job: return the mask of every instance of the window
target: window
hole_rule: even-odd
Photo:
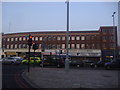
[[[39,48],[41,48],[41,44],[39,44]]]
[[[70,49],[70,44],[68,44],[68,48]]]
[[[19,41],[22,41],[22,39],[23,38],[19,37]]]
[[[109,36],[110,40],[114,40],[114,36],[110,36],[110,38]]]
[[[57,45],[57,49],[60,49],[62,47],[59,45]]]
[[[65,40],[65,37],[62,37],[62,40]]]
[[[57,40],[60,40],[61,38],[62,37],[57,37]]]
[[[54,43],[52,46],[53,49],[56,49],[57,47]]]
[[[35,37],[36,42],[38,39],[38,37]]]
[[[7,45],[7,49],[9,49],[9,45]]]
[[[90,47],[90,45],[88,44],[86,44],[86,48],[89,49]]]
[[[27,40],[26,39],[26,37],[23,37],[23,41]]]
[[[15,48],[17,48],[17,44],[15,44]]]
[[[42,40],[42,37],[38,38],[41,40]]]
[[[21,48],[21,44],[19,44],[19,48]]]
[[[80,37],[78,36],[77,35],[76,40],[80,40]]]
[[[75,48],[75,44],[71,44],[71,48],[74,49]]]
[[[14,38],[11,38],[11,40],[12,42]]]
[[[97,49],[100,49],[100,44],[97,44]]]
[[[115,44],[113,43],[111,43],[110,46],[112,48],[114,48]]]
[[[73,36],[70,38],[73,40],[75,40],[75,37]]]
[[[86,36],[86,40],[90,40],[90,36]]]
[[[76,48],[79,49],[80,48],[80,44],[76,44]]]
[[[83,36],[82,35],[81,40],[85,40],[85,37]]]
[[[51,41],[52,41],[52,37],[48,37],[48,40]],[[46,37],[46,39],[47,39],[47,38]]]
[[[81,44],[81,48],[84,49],[85,48],[85,44]]]
[[[35,39],[35,37],[32,37],[33,42]]]
[[[96,38],[93,36],[91,36],[91,40],[94,40]]]
[[[16,37],[15,40],[16,41],[19,39]]]
[[[103,36],[102,38],[103,40],[107,40],[108,38],[108,36]]]
[[[68,37],[68,39],[69,41],[71,37]]]
[[[13,47],[13,45],[11,45],[11,50]]]
[[[29,37],[27,37],[27,40],[29,40]]]
[[[26,48],[26,44],[23,44],[22,48]]]
[[[106,48],[106,44],[103,44],[102,47],[105,48]]]
[[[10,41],[9,37],[8,39],[7,37],[7,41]]]
[[[92,44],[92,49],[96,48],[95,47],[95,44]]]
[[[65,47],[65,44],[62,44],[62,49],[66,48]]]
[[[53,41],[57,40],[56,39],[56,37],[53,37]]]

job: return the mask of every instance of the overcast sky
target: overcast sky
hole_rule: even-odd
[[[50,30],[53,31],[53,30],[57,31],[62,30],[66,30],[66,6],[65,2],[3,2],[2,5],[2,16],[3,32],[5,33],[16,32],[43,31],[47,30],[46,31]],[[118,25],[118,2],[70,2],[70,30],[77,30],[81,31],[86,30],[98,30],[100,26],[109,26],[113,25],[112,20],[112,16],[113,12],[116,12],[115,17],[115,24]]]

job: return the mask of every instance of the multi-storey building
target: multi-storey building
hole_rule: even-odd
[[[2,33],[0,33],[0,60],[2,56]]]
[[[120,0],[118,3],[118,39],[119,37],[118,41],[119,47],[120,45]]]
[[[118,51],[119,54],[119,58],[120,56],[120,0],[118,3],[118,40],[119,50],[118,48],[119,52]]]
[[[69,42],[68,46],[69,50],[69,54],[72,55],[81,57],[81,59],[90,59],[95,58],[100,60],[102,57],[102,59],[107,58],[113,58],[114,54],[114,51],[117,45],[117,39],[116,37],[116,41],[114,38],[115,36],[117,37],[117,27],[115,27],[115,31],[112,30],[114,30],[112,26],[101,26],[99,30],[93,31],[69,31]],[[45,53],[55,53],[53,54],[60,52],[58,51],[62,51],[62,54],[65,54],[66,52],[66,31],[48,31],[50,32],[45,31],[43,32],[31,32],[19,33],[15,33],[3,34],[3,38],[2,40],[3,44],[2,46],[6,55],[26,55],[28,51],[28,37],[30,33],[33,37],[33,42],[37,43],[39,45],[39,49],[36,50],[36,52],[40,53],[42,49],[41,46],[43,44],[44,44],[45,50],[44,54]],[[31,48],[31,52],[34,52],[33,48],[32,50]]]

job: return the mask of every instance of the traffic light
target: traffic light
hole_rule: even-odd
[[[33,43],[33,49],[35,50],[39,48],[39,45],[35,43]]]
[[[32,40],[33,36],[29,35],[28,44],[30,46],[32,46]]]

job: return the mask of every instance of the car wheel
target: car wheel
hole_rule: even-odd
[[[97,65],[94,65],[95,68],[97,68]]]
[[[77,67],[80,67],[80,65],[77,65]]]
[[[57,64],[57,68],[60,68],[60,64]]]

